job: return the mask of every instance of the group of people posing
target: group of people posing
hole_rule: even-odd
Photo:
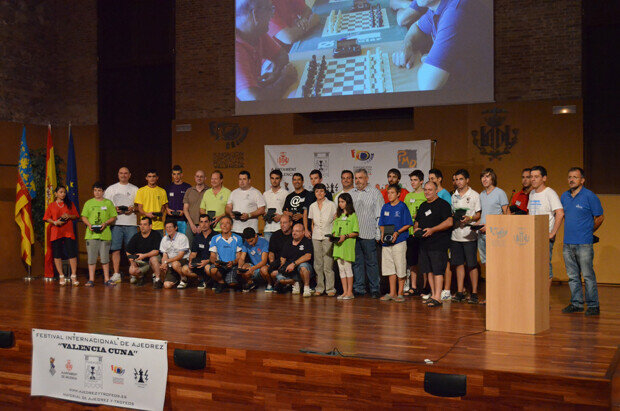
[[[106,188],[98,182],[93,185],[93,198],[87,201],[80,214],[66,196],[66,189],[61,186],[55,189],[56,200],[46,208],[44,220],[51,225],[52,250],[61,285],[78,285],[76,236],[71,221],[80,219],[87,227],[85,236],[89,271],[87,286],[94,286],[97,258],[101,261],[105,284],[111,287],[121,282],[120,266],[122,249],[128,257],[131,284],[143,285],[147,274],[152,271],[154,288],[184,288],[195,284],[198,289],[211,288],[218,294],[229,288],[249,292],[264,284],[267,292],[336,296],[335,271],[339,273],[343,289],[337,299],[346,300],[367,294],[383,301],[404,302],[406,295],[421,296],[427,307],[438,307],[446,300],[479,304],[478,289],[479,266],[486,263],[486,216],[497,214],[515,214],[548,215],[550,248],[549,285],[553,276],[551,257],[557,232],[565,221],[563,252],[571,291],[571,302],[563,311],[569,313],[585,311],[581,275],[585,282],[586,315],[599,314],[597,286],[593,266],[594,233],[603,221],[603,210],[598,197],[584,186],[585,172],[579,167],[571,168],[568,173],[568,189],[560,198],[554,190],[546,186],[547,172],[541,165],[522,170],[522,189],[509,197],[497,185],[497,175],[490,167],[479,174],[483,190],[479,194],[470,187],[470,173],[462,168],[452,175],[453,193],[444,188],[442,171],[430,169],[427,178],[421,170],[409,173],[411,191],[403,188],[399,169],[389,169],[385,189],[371,187],[366,169],[341,171],[342,190],[333,195],[322,182],[322,172],[314,169],[309,176],[312,190],[304,189],[304,176],[298,172],[292,176],[292,192],[282,186],[282,172],[276,169],[270,171],[270,187],[263,193],[252,186],[250,173],[244,170],[238,174],[238,188],[232,191],[223,186],[224,175],[218,170],[212,172],[208,188],[204,171],[196,170],[194,187],[184,182],[181,166],[173,166],[172,181],[165,189],[158,186],[157,170],[147,170],[145,186],[139,188],[129,182],[131,173],[125,166],[118,171],[119,182]],[[381,297],[380,276],[388,277],[389,291]],[[62,260],[70,260],[71,279],[63,275]],[[451,295],[452,269],[457,277],[457,293]],[[259,236],[258,218],[264,219],[263,236]],[[465,290],[466,273],[471,281],[471,293]],[[109,262],[111,254],[114,273],[110,277]]]

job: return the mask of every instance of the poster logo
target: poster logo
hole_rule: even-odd
[[[277,160],[278,164],[282,167],[286,166],[289,162],[289,158],[287,157],[286,152],[281,152]]]
[[[122,385],[124,384],[124,378],[121,377],[125,374],[125,369],[121,367],[113,365],[111,365],[111,369],[113,374],[112,380],[114,385],[115,384]]]
[[[323,177],[329,177],[329,152],[314,152],[314,162],[315,168],[322,172]]]
[[[503,125],[507,117],[500,114],[508,113],[506,109],[494,108],[492,109],[483,111],[482,114],[488,116],[484,118],[486,125],[482,125],[478,130],[470,131],[473,138],[473,143],[479,150],[482,155],[489,156],[489,160],[497,159],[500,160],[503,155],[509,154],[512,147],[517,143],[518,129],[513,128],[509,125]]]
[[[70,360],[67,360],[67,364],[66,362],[65,367],[68,372],[72,371],[73,367],[73,365],[72,365]]]
[[[56,372],[56,371],[54,363],[55,362],[55,358],[51,357],[49,359],[50,366],[49,371],[52,376],[54,376]]]
[[[397,160],[398,168],[411,169],[417,167],[417,150],[398,150],[397,155]]]
[[[103,388],[103,375],[102,364],[103,356],[85,355],[86,370],[85,371],[85,386],[88,388]]]
[[[371,153],[367,151],[359,150],[351,150],[352,159],[353,158],[362,162],[371,162],[374,157],[374,153]]]
[[[146,385],[149,379],[148,372],[148,370],[144,370],[140,368],[139,370],[134,368],[134,379],[137,386],[142,388],[146,387]]]

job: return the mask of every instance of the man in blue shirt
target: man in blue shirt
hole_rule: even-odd
[[[483,86],[488,81],[485,74],[487,70],[492,70],[492,50],[486,48],[491,47],[492,27],[489,23],[492,19],[492,10],[476,0],[418,0],[412,2],[410,6],[413,10],[423,14],[418,21],[412,24],[405,37],[402,51],[395,52],[392,57],[394,64],[399,67],[413,68],[419,53],[427,48],[430,40],[432,44],[416,75],[420,90],[440,90],[449,82],[450,87],[466,85],[474,88]]]
[[[215,293],[221,293],[227,286],[234,287],[238,286],[238,273],[237,268],[241,255],[243,241],[239,235],[232,233],[232,220],[229,216],[225,216],[220,219],[221,233],[211,239],[209,250],[210,252],[210,263],[211,265],[210,274],[217,283]]]
[[[246,282],[242,292],[248,292],[256,289],[256,283],[262,276],[269,285],[268,279],[269,275],[267,267],[268,263],[269,242],[264,237],[259,237],[253,228],[247,226],[242,233],[243,242],[241,256],[239,260],[239,271]]]
[[[583,312],[584,299],[580,271],[585,283],[585,297],[588,308],[585,315],[599,315],[600,311],[596,279],[593,264],[594,250],[593,252],[594,233],[600,226],[604,219],[603,210],[600,200],[594,193],[583,186],[585,179],[584,170],[578,167],[572,167],[568,173],[568,180],[569,190],[562,194],[561,201],[565,215],[565,222],[563,254],[568,277],[571,294],[571,300],[568,306],[561,311],[565,313]]]

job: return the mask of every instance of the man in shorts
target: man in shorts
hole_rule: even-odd
[[[239,271],[245,283],[242,291],[247,292],[256,289],[256,282],[262,278],[268,273],[261,269],[267,266],[268,262],[269,242],[265,239],[259,236],[253,228],[247,226],[242,233],[243,243],[241,255],[239,262]]]
[[[139,226],[139,232],[131,238],[126,248],[126,253],[130,262],[129,273],[131,276],[130,282],[139,286],[144,285],[144,277],[150,269],[153,271],[153,275],[156,280],[153,284],[162,284],[160,277],[160,271],[161,257],[159,253],[159,249],[161,242],[161,235],[152,229],[152,220],[148,217],[142,217]]]
[[[187,279],[182,270],[183,265],[187,264],[187,259],[189,252],[189,243],[185,234],[178,232],[177,220],[170,220],[165,223],[166,236],[162,240],[160,246],[160,250],[162,257],[160,268],[164,278],[163,287],[167,289],[174,288],[183,289],[187,287]]]
[[[235,288],[239,284],[237,267],[241,256],[243,241],[240,236],[232,232],[232,220],[229,216],[225,216],[220,219],[221,233],[211,239],[209,250],[210,252],[210,275],[216,283],[215,293],[221,293],[228,287]]]
[[[199,222],[199,232],[193,238],[188,264],[183,266],[183,272],[186,277],[191,278],[199,278],[197,289],[206,289],[206,278],[210,279],[209,273],[211,268],[210,261],[210,253],[209,249],[211,240],[217,233],[212,230],[211,225],[211,221],[208,215],[201,215],[198,220]]]

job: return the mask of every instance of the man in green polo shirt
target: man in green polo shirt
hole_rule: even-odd
[[[221,171],[215,170],[211,176],[211,188],[206,191],[200,205],[200,214],[208,214],[209,210],[215,212],[213,219],[217,224],[214,229],[215,231],[220,232],[221,231],[219,222],[221,218],[225,216],[225,210],[231,191],[227,188],[223,186],[223,175]]]
[[[115,283],[109,279],[109,255],[112,237],[110,227],[115,221],[117,217],[116,207],[112,201],[103,197],[104,191],[104,187],[102,183],[97,182],[93,184],[93,191],[94,197],[86,202],[82,210],[82,221],[87,227],[85,235],[88,258],[89,280],[84,286],[90,287],[94,286],[95,269],[98,255],[103,269],[105,284],[113,287]]]
[[[424,179],[424,175],[422,171],[416,169],[409,174],[412,190],[413,191],[408,193],[403,200],[409,211],[413,220],[415,219],[417,212],[421,204],[426,201],[423,188]],[[410,235],[407,240],[407,264],[410,268],[411,277],[410,278],[410,289],[406,291],[408,295],[420,295],[420,292],[417,288],[417,269],[419,249],[419,239],[413,236],[413,226],[409,229]],[[428,275],[424,274],[424,288],[426,287]]]

